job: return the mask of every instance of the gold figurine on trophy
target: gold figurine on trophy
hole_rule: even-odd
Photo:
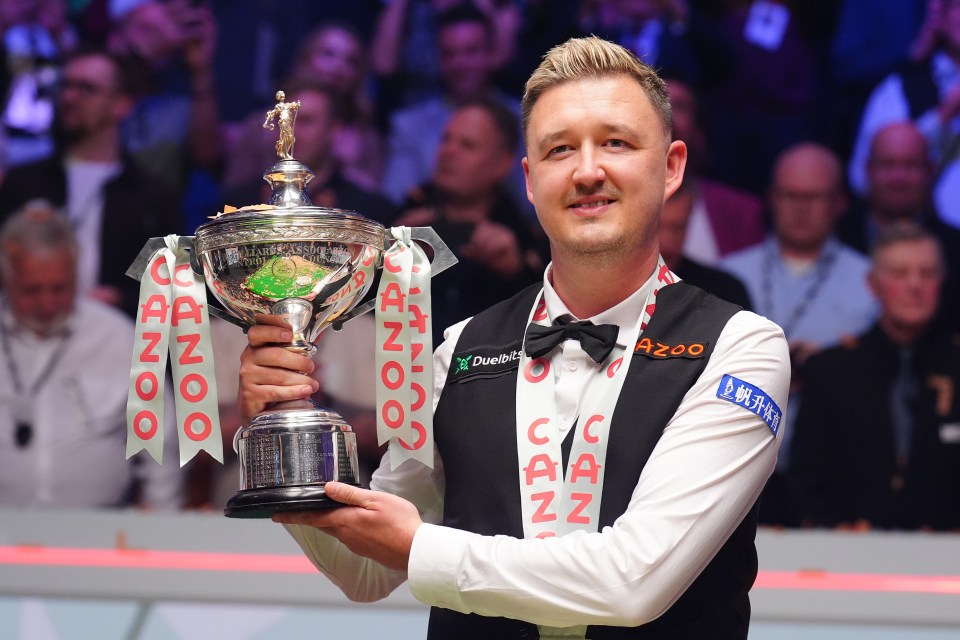
[[[275,147],[278,157],[282,160],[291,160],[295,141],[294,130],[294,124],[297,112],[300,107],[300,101],[285,102],[285,93],[278,90],[275,96],[278,101],[274,108],[267,112],[263,127],[272,131],[275,127],[273,121],[275,117],[280,128],[279,137]]]

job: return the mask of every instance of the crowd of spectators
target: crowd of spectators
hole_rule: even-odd
[[[960,0],[887,0],[881,9],[867,0],[56,0],[0,0],[0,223],[39,200],[69,220],[77,241],[68,244],[78,314],[94,304],[133,314],[137,293],[121,272],[148,236],[187,234],[226,205],[253,205],[266,199],[260,174],[275,161],[275,135],[260,126],[277,90],[300,102],[294,155],[317,173],[309,194],[317,205],[354,209],[385,224],[433,225],[461,261],[435,281],[436,343],[442,329],[541,277],[550,254],[525,191],[519,101],[524,81],[547,49],[573,36],[595,33],[631,49],[666,78],[674,111],[674,135],[689,145],[685,185],[665,206],[661,240],[664,259],[680,276],[777,322],[785,331],[795,363],[786,441],[760,511],[766,524],[960,529],[960,394],[953,394],[960,372],[943,356],[960,326]],[[910,401],[880,412],[888,418],[860,427],[844,395],[830,405],[825,381],[875,342],[915,363]],[[24,388],[39,401],[44,380],[16,380],[18,341],[63,341],[62,332],[30,332],[10,304],[17,273],[5,268],[0,320],[6,327],[0,397],[20,397],[20,414],[0,409],[0,457],[9,469],[34,463],[44,436],[23,440],[23,424],[41,428],[23,402]],[[323,401],[344,410],[356,426],[372,424],[370,392],[353,392],[358,374],[332,363],[319,369]],[[837,483],[849,488],[856,446],[865,439],[875,439],[877,466],[857,490],[873,496],[868,510],[827,504]],[[183,506],[223,506],[208,464],[197,464],[181,473]],[[11,491],[2,472],[0,498],[19,504],[121,504],[117,494],[77,501],[74,493]],[[882,402],[899,394],[899,369],[885,360],[889,371],[851,401]],[[350,344],[372,343],[372,327],[356,322]],[[150,495],[141,471],[123,501]],[[903,245],[917,249],[925,259],[914,264],[901,255]],[[323,337],[320,352],[343,353],[335,338]],[[122,432],[105,428],[86,437],[122,438]],[[931,507],[926,511],[899,507],[907,498]],[[100,364],[90,364],[92,378],[112,375]],[[243,343],[219,328],[223,345]],[[224,387],[236,370],[220,364]]]

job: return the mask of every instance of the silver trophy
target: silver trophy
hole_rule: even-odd
[[[314,176],[310,169],[292,158],[293,128],[298,103],[284,103],[282,91],[277,93],[278,104],[267,115],[266,128],[274,115],[281,124],[277,150],[279,161],[263,174],[272,189],[268,203],[222,214],[197,228],[195,237],[180,237],[180,246],[191,252],[191,264],[226,311],[210,306],[209,312],[242,327],[259,323],[284,324],[292,328],[293,340],[282,347],[312,355],[316,339],[327,327],[339,328],[344,322],[374,308],[374,300],[358,305],[372,285],[391,236],[384,226],[355,212],[311,206],[305,187]],[[235,442],[240,468],[240,490],[228,501],[224,514],[230,517],[268,517],[274,512],[332,507],[338,504],[326,497],[323,485],[332,480],[358,485],[356,435],[340,415],[307,399],[275,404],[239,430]],[[456,258],[431,228],[412,228],[412,238],[429,245],[433,249],[432,271],[434,275],[456,263]],[[139,280],[153,252],[164,246],[162,238],[153,238],[126,273]]]

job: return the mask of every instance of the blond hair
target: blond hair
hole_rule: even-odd
[[[660,119],[666,141],[670,142],[672,135],[672,112],[666,85],[653,69],[641,61],[626,48],[594,36],[574,38],[551,49],[526,83],[521,105],[522,125],[525,138],[534,104],[546,90],[574,81],[624,75],[633,78],[640,85]]]

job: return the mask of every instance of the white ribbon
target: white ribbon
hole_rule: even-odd
[[[127,458],[144,449],[162,464],[163,440],[163,397],[162,388],[168,351],[170,355],[176,408],[181,467],[200,451],[207,451],[214,459],[223,462],[222,443],[204,280],[191,269],[188,253],[178,248],[179,236],[170,235],[165,238],[166,248],[157,251],[151,259],[142,278],[131,370],[131,387],[128,394],[127,415],[128,429]]]
[[[425,253],[411,238],[410,229],[406,227],[394,227],[390,231],[394,241],[384,255],[376,308],[377,428],[379,445],[389,441],[390,457],[394,468],[406,460],[415,459],[429,467],[433,467],[432,326],[430,315],[430,263]]]
[[[626,350],[615,348],[591,380],[584,395],[565,475],[562,466],[561,433],[555,398],[555,376],[548,356],[532,359],[522,348],[517,378],[516,401],[517,439],[522,522],[525,538],[539,538],[564,535],[579,530],[595,533],[598,529],[610,423],[638,340],[653,314],[659,289],[678,280],[666,267],[661,258],[658,264],[655,282],[644,303],[644,310],[625,338]],[[557,628],[540,626],[541,638],[584,638],[587,626]],[[534,304],[527,323],[550,325],[542,290]]]

